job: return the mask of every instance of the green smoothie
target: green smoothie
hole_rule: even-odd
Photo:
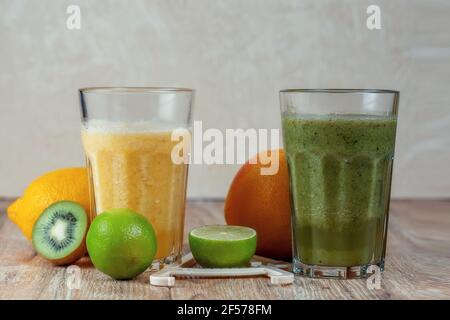
[[[359,115],[300,115],[283,117],[283,135],[290,175],[291,189],[294,255],[295,262],[311,265],[346,267],[380,263],[384,254],[390,191],[390,185],[395,142],[396,118],[390,117]]]

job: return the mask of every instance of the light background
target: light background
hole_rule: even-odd
[[[450,1],[424,0],[349,1],[323,0],[233,0],[219,1],[197,0],[126,1],[0,0],[0,196],[17,196],[33,178],[44,172],[61,167],[83,165],[83,158],[79,132],[78,88],[88,86],[176,86],[191,87],[197,90],[194,118],[203,120],[205,127],[230,128],[278,128],[280,124],[277,92],[283,88],[318,88],[322,87],[351,88],[387,88],[401,90],[401,97],[393,191],[394,197],[450,197]],[[238,166],[191,166],[188,192],[191,197],[223,197]],[[66,7],[71,4],[81,5],[83,29],[69,32],[66,27]],[[366,7],[374,3],[381,7],[382,30],[370,32],[366,27]]]

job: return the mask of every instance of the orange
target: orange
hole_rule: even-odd
[[[22,197],[18,199],[8,207],[7,212],[8,216],[21,230],[24,235],[31,240],[32,231],[34,224],[44,210],[52,204],[59,201],[66,200],[75,202],[81,205],[86,211],[90,217],[89,195],[87,170],[84,168],[65,168],[48,173],[34,180],[27,188]]]
[[[227,223],[231,225],[238,225],[250,227],[257,231],[257,247],[256,254],[275,259],[290,259],[292,255],[290,217],[289,184],[288,171],[284,151],[280,149],[268,151],[270,152],[279,152],[279,171],[274,175],[261,175],[260,169],[270,165],[263,165],[260,160],[260,154],[256,156],[258,161],[254,164],[247,162],[242,166],[234,178],[228,192],[225,203],[225,218]]]

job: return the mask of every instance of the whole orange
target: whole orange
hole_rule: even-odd
[[[262,175],[260,169],[269,166],[261,163],[261,154],[256,155],[256,164],[253,157],[253,164],[249,161],[242,166],[234,178],[228,192],[225,203],[225,218],[227,223],[231,225],[238,225],[250,227],[257,231],[257,247],[256,254],[275,259],[290,259],[292,255],[291,228],[290,213],[289,186],[289,181],[287,165],[284,152],[282,149],[268,151],[270,156],[272,152],[278,152],[279,158],[279,169],[277,173],[273,175]]]

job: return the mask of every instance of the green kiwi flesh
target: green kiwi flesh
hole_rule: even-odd
[[[86,251],[85,239],[89,223],[89,220],[85,211],[81,206],[74,202],[68,201],[61,201],[53,204],[43,211],[33,227],[32,238],[32,242],[35,249],[39,254],[53,263],[59,265],[65,265],[73,263],[85,255]]]

